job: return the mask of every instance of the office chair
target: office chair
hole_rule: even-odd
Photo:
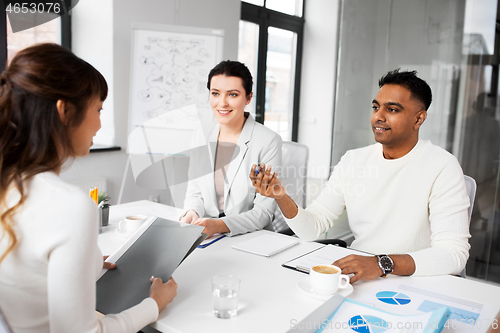
[[[469,225],[470,223],[475,199],[476,191],[476,184],[475,180],[471,177],[464,174],[464,178],[466,186],[467,192],[470,202],[470,206],[468,209],[468,213]]]
[[[13,332],[6,319],[1,310],[0,308],[0,333],[13,333]]]
[[[279,174],[279,179],[286,192],[295,202],[300,207],[305,208],[306,200],[307,172],[307,167],[309,156],[309,148],[305,145],[294,142],[286,141],[282,145],[282,168]],[[293,232],[286,223],[279,207],[277,205],[275,212],[275,216],[272,223],[274,231],[288,235],[293,235]]]
[[[466,186],[467,193],[470,201],[470,205],[468,209],[468,215],[469,227],[471,221],[472,213],[475,200],[476,190],[477,186],[475,181],[472,177],[465,175],[464,174],[464,178]],[[466,276],[466,268],[465,268],[460,272],[459,276],[465,278]]]

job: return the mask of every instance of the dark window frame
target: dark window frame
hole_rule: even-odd
[[[264,0],[264,6],[259,6],[243,2],[241,4],[241,20],[253,23],[259,25],[259,39],[257,59],[256,90],[256,121],[264,124],[265,102],[266,72],[268,37],[268,28],[273,27],[291,31],[297,34],[297,44],[295,64],[294,90],[292,113],[292,123],[291,140],[297,143],[298,137],[299,109],[300,99],[300,91],[301,73],[304,27],[305,0],[303,0],[303,6],[302,17],[295,16],[286,14],[266,8]]]
[[[71,51],[72,42],[71,15],[71,11],[68,12],[67,9],[66,2],[60,1],[66,14],[61,15],[61,45]],[[0,15],[0,73],[4,70],[7,63],[8,52],[7,51],[7,14],[3,15]],[[90,148],[90,153],[94,153],[116,151],[120,151],[122,147],[116,146],[104,147],[103,145],[102,146]]]

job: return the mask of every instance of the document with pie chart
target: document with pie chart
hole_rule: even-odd
[[[374,307],[381,310],[400,315],[416,315],[430,312],[443,307],[447,307],[450,311],[449,322],[448,326],[452,327],[457,332],[467,333],[478,332],[484,332],[486,327],[491,320],[492,316],[491,312],[492,304],[485,304],[473,299],[464,299],[451,294],[443,293],[438,285],[430,286],[401,283],[401,278],[396,282],[391,277],[377,282],[377,286],[364,291],[356,300]]]
[[[345,299],[328,321],[324,321],[322,327],[316,332],[338,332],[361,333],[403,332],[408,333],[421,333],[441,332],[445,324],[449,317],[450,312],[447,307],[441,307],[430,312],[424,313],[417,315],[401,315],[390,313],[350,299]],[[392,298],[396,301],[399,298]]]

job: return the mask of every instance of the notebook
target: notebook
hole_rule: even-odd
[[[299,243],[299,239],[294,237],[285,236],[277,234],[264,234],[251,239],[232,246],[233,249],[239,250],[263,256],[270,257],[295,245]]]

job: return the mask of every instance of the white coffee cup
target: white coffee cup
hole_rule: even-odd
[[[131,215],[127,216],[122,220],[119,223],[119,231],[126,234],[130,234],[134,232],[138,229],[147,218],[147,216],[146,215],[142,215],[138,214],[140,215]]]
[[[328,295],[334,294],[338,289],[342,289],[347,287],[349,283],[349,276],[341,274],[341,269],[337,266],[325,264],[326,265],[318,265],[311,268],[309,273],[310,277],[311,289],[312,287],[313,291],[319,294]]]

